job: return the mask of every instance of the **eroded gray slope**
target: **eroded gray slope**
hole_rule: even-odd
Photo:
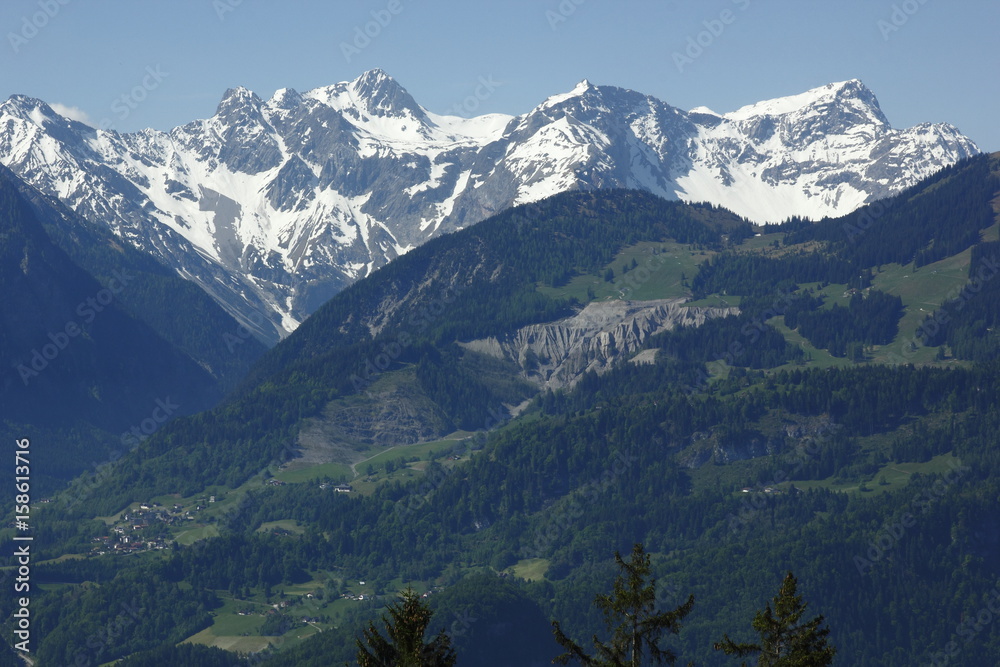
[[[738,308],[684,307],[685,298],[649,301],[625,301],[621,300],[590,303],[574,316],[550,323],[527,326],[507,336],[482,339],[462,344],[467,349],[514,362],[521,370],[523,377],[542,389],[558,389],[571,386],[587,371],[606,371],[617,361],[630,358],[640,349],[649,336],[681,326],[700,326],[708,319],[738,314]]]

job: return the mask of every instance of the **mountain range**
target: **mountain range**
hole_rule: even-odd
[[[712,646],[724,633],[749,638],[750,620],[788,570],[795,570],[812,612],[825,614],[840,661],[898,667],[949,660],[990,665],[1000,650],[998,624],[985,622],[1000,574],[1000,448],[1000,279],[1000,154],[984,155],[949,125],[891,130],[871,92],[854,80],[719,115],[704,108],[684,112],[635,92],[585,83],[521,116],[443,117],[424,109],[378,69],[348,83],[262,100],[243,88],[228,92],[214,117],[165,132],[114,133],[64,119],[38,100],[14,96],[0,110],[0,188],[0,437],[31,441],[31,616],[35,664],[320,666],[351,660],[355,638],[397,592],[412,586],[434,610],[431,631],[447,630],[464,666],[547,665],[558,651],[549,632],[554,618],[579,642],[603,632],[594,596],[612,586],[614,553],[644,543],[657,579],[656,610],[671,609],[693,593],[696,606],[666,646],[701,665],[728,664]],[[16,598],[0,595],[3,633],[14,637]],[[20,564],[11,556],[0,561],[0,579]],[[0,540],[18,534],[10,514]],[[0,649],[0,666],[19,663]]]
[[[382,70],[369,70],[356,79],[303,92],[282,88],[266,101],[243,87],[227,90],[213,116],[169,130],[128,133],[96,129],[63,117],[42,101],[16,94],[0,105],[0,161],[29,183],[194,282],[264,342],[273,344],[346,286],[436,236],[469,226],[514,205],[533,202],[563,191],[636,187],[668,199],[713,203],[758,223],[846,214],[868,202],[900,192],[940,169],[979,152],[974,143],[947,124],[923,124],[904,130],[893,129],[873,93],[858,80],[830,84],[793,96],[762,102],[721,115],[703,107],[685,111],[637,91],[582,82],[571,91],[550,97],[523,116],[492,114],[471,118],[435,114],[420,106],[404,88]]]

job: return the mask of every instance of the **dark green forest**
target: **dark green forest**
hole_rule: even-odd
[[[176,420],[114,465],[79,504],[40,509],[36,518],[39,559],[87,553],[109,515],[151,497],[229,489],[299,454],[294,444],[303,424],[334,400],[359,395],[404,369],[455,430],[478,431],[412,479],[391,478],[360,493],[338,493],[308,482],[253,487],[212,528],[217,535],[147,553],[65,559],[35,566],[33,601],[41,664],[68,664],[84,651],[99,663],[131,655],[119,665],[329,665],[354,660],[354,639],[408,584],[427,596],[432,616],[427,637],[446,630],[463,665],[545,665],[562,652],[549,627],[552,620],[581,645],[605,628],[594,595],[611,589],[618,568],[611,555],[644,544],[657,582],[657,609],[673,609],[693,595],[696,602],[666,644],[682,664],[737,664],[712,648],[725,634],[737,643],[757,640],[749,623],[792,570],[811,613],[824,615],[838,665],[993,664],[1000,651],[996,614],[1000,573],[1000,403],[1000,367],[994,330],[1000,297],[991,267],[1000,244],[982,239],[996,219],[990,203],[1000,189],[995,158],[982,155],[945,170],[902,195],[839,219],[762,228],[769,247],[752,246],[755,228],[723,210],[666,202],[636,191],[571,193],[504,213],[471,228],[430,242],[342,292],[260,360],[232,394],[213,410]],[[652,363],[622,363],[559,390],[534,390],[501,366],[474,361],[459,343],[562,317],[584,304],[538,288],[565,286],[578,276],[601,276],[620,251],[641,241],[681,243],[708,254],[690,283],[693,298],[738,298],[740,314],[649,336]],[[901,336],[904,299],[871,286],[883,265],[930,263],[969,251],[967,286],[921,317],[920,342],[948,359],[924,364],[872,364],[870,354]],[[377,600],[351,601],[342,613],[277,609],[261,622],[277,635],[312,622],[324,629],[308,639],[249,657],[179,642],[211,625],[223,606],[242,599],[279,606],[312,585],[327,598],[343,598],[359,580],[376,591]],[[529,400],[519,416],[487,431],[493,409]],[[837,362],[819,366],[783,331],[792,331]],[[844,302],[831,304],[823,285],[835,285]]]
[[[127,251],[86,225],[79,225],[75,237],[62,231],[64,214],[25,186],[5,168],[0,168],[0,218],[4,222],[0,242],[0,288],[6,296],[0,318],[0,434],[9,441],[30,433],[50,446],[36,450],[38,467],[33,480],[37,494],[50,494],[96,462],[121,457],[139,438],[121,436],[149,417],[160,401],[178,402],[171,414],[191,414],[214,406],[263,350],[261,345],[251,342],[233,355],[224,350],[218,329],[236,329],[236,323],[198,289],[134,250]],[[0,486],[12,491],[9,477]]]

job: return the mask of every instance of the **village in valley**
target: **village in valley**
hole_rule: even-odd
[[[226,499],[224,495],[206,495],[185,504],[175,503],[167,505],[153,501],[137,503],[117,515],[106,520],[108,527],[107,534],[94,537],[91,555],[124,554],[166,549],[177,542],[178,536],[195,531],[199,528],[207,529],[217,523],[219,512],[212,512],[212,507]],[[319,488],[337,493],[350,493],[354,491],[350,484],[325,481],[319,484]],[[284,486],[285,482],[272,478],[264,483],[268,486]]]

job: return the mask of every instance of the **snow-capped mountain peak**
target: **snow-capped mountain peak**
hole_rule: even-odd
[[[512,205],[534,201],[566,190],[614,187],[643,188],[666,198],[714,202],[759,222],[845,213],[868,201],[900,191],[936,170],[979,151],[951,125],[926,124],[905,130],[892,129],[872,92],[855,79],[721,113],[698,107],[687,113],[639,92],[582,81],[568,92],[550,97],[521,117],[492,114],[470,118],[430,113],[385,71],[374,69],[352,80],[301,92],[278,89],[266,102],[243,86],[225,91],[214,116],[164,132],[149,130],[127,134],[96,130],[62,117],[42,101],[17,95],[0,104],[0,162],[42,191],[58,197],[90,221],[108,226],[122,239],[152,254],[201,286],[263,338],[275,341],[346,285],[430,238],[477,222]]]
[[[272,97],[266,103],[268,107],[280,109],[290,109],[303,104],[303,97],[295,90],[291,88],[283,88],[276,91]]]
[[[843,82],[832,83],[798,94],[759,102],[748,105],[724,115],[731,120],[743,120],[764,116],[783,116],[832,105],[862,109],[867,109],[883,123],[888,124],[882,112],[874,93],[859,80],[854,79]]]
[[[551,96],[535,109],[543,109],[553,107],[561,104],[573,98],[580,98],[590,92],[597,91],[597,87],[592,84],[589,80],[583,78],[574,88],[567,92]]]
[[[262,125],[267,123],[262,114],[263,100],[251,91],[243,87],[227,90],[216,109],[213,119],[226,126],[235,126],[249,124]]]
[[[350,88],[353,92],[356,101],[372,116],[397,117],[409,115],[416,119],[424,119],[424,111],[406,90],[381,69],[375,69],[364,73],[350,84]]]

